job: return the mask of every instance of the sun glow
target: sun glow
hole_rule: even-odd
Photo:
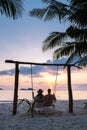
[[[33,88],[36,89],[43,88],[41,89],[47,90],[49,88],[54,89],[55,83],[56,78],[58,78],[57,79],[56,84],[57,87],[56,88],[60,90],[63,88],[65,88],[66,85],[67,87],[67,71],[64,70],[60,71],[62,70],[58,70],[58,72],[57,77],[56,76],[56,72],[50,70],[47,72],[48,71],[44,72],[41,72],[37,74],[34,75],[33,73]],[[86,86],[87,82],[87,72],[86,70],[80,71],[76,70],[72,70],[71,73],[71,82],[72,86],[78,86],[76,87],[80,86],[79,88],[84,85]],[[6,76],[0,76],[0,81],[1,87],[8,89],[13,89],[14,87],[15,80],[15,76],[13,75],[7,76],[9,75],[4,75]],[[19,90],[21,88],[27,88],[32,87],[31,79],[31,75],[21,75],[20,73],[19,78],[19,83],[18,81],[19,86]]]
[[[13,89],[14,83],[14,76],[0,76],[0,82],[1,86],[5,88],[6,89]]]
[[[42,73],[43,77],[45,80],[45,81],[50,83],[51,81],[51,83],[54,82],[54,75],[47,73],[49,72],[46,72]]]

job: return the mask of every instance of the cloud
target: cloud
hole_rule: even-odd
[[[41,72],[44,72],[46,70],[44,66],[38,66],[34,65],[36,66],[32,66],[32,74],[37,75]],[[22,75],[26,75],[24,76],[31,74],[31,68],[29,67],[20,66],[19,69],[19,73]],[[2,76],[6,75],[10,75],[10,76],[15,74],[15,68],[12,69],[0,71],[0,75]]]
[[[15,69],[13,68],[14,69],[0,71],[0,75],[2,76],[6,75],[10,75],[11,76],[15,74]]]
[[[33,77],[37,77],[40,76],[40,73],[45,71],[45,67],[44,66],[40,66],[36,65],[34,66],[32,66],[32,73]],[[25,75],[30,75],[31,73],[31,67],[24,67],[22,66],[19,68],[20,74]]]
[[[33,76],[41,76],[39,74],[42,72],[46,72],[54,74],[57,70],[57,66],[46,66],[36,65],[32,65],[32,72]],[[29,67],[21,66],[19,68],[19,73],[22,75],[26,75],[26,76],[30,74],[31,74],[31,69],[29,65]],[[66,57],[63,57],[58,60],[53,61],[49,60],[46,61],[46,63],[53,64],[65,64],[67,59]],[[12,68],[14,69],[0,71],[0,75],[2,76],[6,75],[10,75],[10,76],[15,74],[15,68]],[[74,61],[73,59],[73,63],[75,63],[77,61],[78,57],[76,57]],[[61,66],[63,67],[59,66],[58,69],[62,69],[65,67]]]

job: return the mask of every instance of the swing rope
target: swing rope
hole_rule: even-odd
[[[32,69],[32,63],[31,65],[31,81],[32,93],[32,99],[34,99],[34,95],[33,88],[33,82]],[[54,86],[54,95],[56,92],[56,88],[57,82],[58,70],[58,65],[57,67],[56,76]]]
[[[58,65],[57,67],[56,76],[55,80],[54,89],[54,95],[56,92],[56,88],[57,82],[58,70]]]
[[[31,66],[31,80],[32,92],[32,100],[34,97],[33,86],[33,81],[32,70],[32,63]]]

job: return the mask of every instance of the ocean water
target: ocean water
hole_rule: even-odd
[[[14,91],[12,90],[0,90],[0,103],[4,102],[2,103],[7,102],[12,102],[14,97]],[[76,100],[87,100],[87,91],[73,91],[73,99]],[[18,99],[21,99],[26,98],[30,100],[32,100],[32,91],[28,90],[18,90]],[[68,91],[56,91],[55,95],[56,95],[57,100],[68,100]],[[36,93],[38,92],[34,91],[34,95],[38,94]],[[47,93],[45,90],[43,94],[45,95]]]

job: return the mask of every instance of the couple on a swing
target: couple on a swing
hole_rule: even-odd
[[[48,107],[54,107],[56,106],[52,103],[56,102],[56,98],[54,94],[52,96],[51,91],[51,89],[50,88],[47,90],[48,94],[44,96],[43,94],[43,90],[41,89],[40,89],[36,92],[39,93],[35,96],[37,97],[34,97],[35,103],[35,108],[39,110],[43,110],[43,108]]]

